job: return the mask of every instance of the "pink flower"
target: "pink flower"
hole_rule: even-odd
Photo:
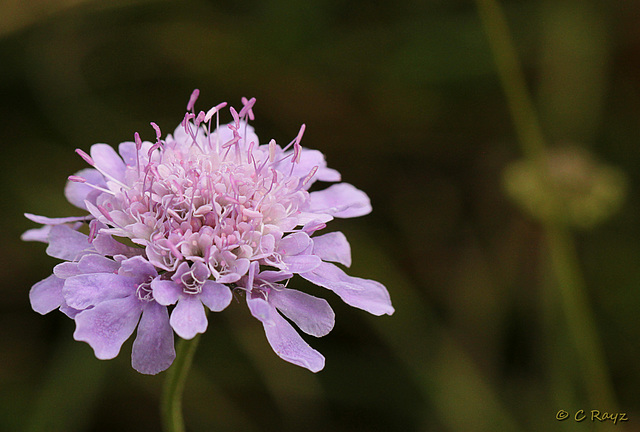
[[[163,139],[159,126],[151,123],[156,132],[156,142],[142,141],[136,132],[134,141],[121,143],[117,151],[105,144],[94,144],[88,154],[78,148],[77,152],[91,167],[70,176],[64,193],[71,203],[90,213],[84,216],[57,219],[26,214],[32,220],[45,226],[25,232],[23,239],[47,242],[47,254],[66,261],[56,267],[55,274],[33,286],[30,296],[34,310],[45,314],[58,307],[76,321],[75,339],[89,342],[98,358],[113,358],[124,341],[139,327],[133,354],[134,367],[142,373],[156,373],[169,367],[174,355],[172,330],[186,340],[207,329],[205,307],[217,312],[229,306],[232,290],[245,292],[249,311],[262,323],[269,342],[279,357],[314,371],[324,368],[324,356],[312,349],[282,315],[294,322],[302,332],[318,337],[326,335],[333,327],[334,315],[327,301],[284,287],[295,274],[335,292],[347,303],[376,315],[394,313],[386,287],[377,282],[348,276],[332,261],[348,267],[351,261],[349,243],[341,232],[313,236],[335,217],[357,217],[372,211],[367,195],[348,183],[337,183],[323,190],[308,192],[315,181],[339,182],[340,173],[328,167],[321,152],[304,148],[299,144],[305,129],[303,124],[297,137],[283,148],[273,140],[262,145],[247,120],[252,120],[255,99],[245,100],[239,113],[231,107],[232,123],[215,129],[223,103],[206,112],[194,113],[197,90],[192,96],[180,127]],[[78,231],[85,223],[89,225],[89,236]]]

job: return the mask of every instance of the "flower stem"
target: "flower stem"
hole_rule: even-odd
[[[553,273],[557,283],[570,337],[578,354],[588,399],[593,406],[600,406],[612,410],[616,409],[615,397],[601,344],[587,296],[584,278],[581,272],[573,239],[568,228],[558,220],[548,220],[543,223],[548,244],[548,251]],[[522,71],[504,13],[497,0],[476,0],[480,16],[495,60],[498,73],[503,87],[514,126],[525,156],[536,165],[542,179],[547,178],[546,151],[546,143]],[[562,204],[551,186],[547,188],[549,199],[556,209],[561,209]]]
[[[167,373],[163,394],[161,408],[163,427],[164,432],[184,432],[185,428],[182,411],[182,401],[185,384],[199,340],[200,335],[196,335],[193,339],[189,340],[179,339],[176,351],[176,358]]]

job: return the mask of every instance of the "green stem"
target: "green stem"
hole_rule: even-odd
[[[586,293],[585,281],[579,269],[577,253],[568,232],[559,226],[548,224],[546,228],[551,262],[558,284],[560,294],[564,308],[568,329],[580,358],[585,387],[588,393],[588,399],[592,406],[615,411],[617,407],[604,354],[598,337],[598,333],[592,317],[592,313]]]
[[[567,227],[556,221],[546,221],[544,225],[553,272],[557,282],[569,332],[579,357],[589,402],[604,409],[616,410],[614,391],[609,378],[609,374],[586,293],[584,279],[581,273],[572,237]],[[543,180],[547,178],[545,160],[546,144],[524,77],[507,24],[504,13],[497,0],[476,0],[480,17],[490,44],[511,115],[524,155],[536,165]],[[547,188],[553,206],[561,213],[562,205],[549,184]]]
[[[164,432],[184,432],[185,428],[182,411],[182,400],[186,379],[190,370],[195,352],[199,341],[200,335],[196,335],[193,339],[189,340],[179,339],[176,351],[176,358],[167,373],[163,394],[161,407],[163,426]]]
[[[505,94],[515,130],[525,156],[535,162],[541,161],[545,152],[545,141],[538,120],[525,80],[508,27],[504,13],[496,0],[476,0],[480,17],[491,48],[496,66]]]

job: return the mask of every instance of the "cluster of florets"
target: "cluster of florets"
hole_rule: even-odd
[[[323,153],[300,146],[304,125],[294,140],[283,148],[273,140],[261,145],[248,121],[253,119],[254,99],[243,99],[243,108],[238,112],[231,107],[232,123],[219,127],[219,113],[226,103],[196,114],[193,108],[199,93],[196,89],[190,99],[184,119],[173,134],[163,139],[159,127],[155,123],[156,142],[142,141],[136,132],[134,141],[121,143],[117,152],[107,144],[94,144],[88,154],[79,149],[75,151],[92,167],[70,176],[64,192],[67,199],[90,215],[61,218],[25,215],[44,227],[27,231],[22,239],[48,242],[47,254],[65,261],[55,267],[52,275],[33,286],[29,295],[35,311],[45,314],[57,308],[76,321],[75,339],[89,343],[99,359],[115,358],[124,342],[138,329],[132,350],[132,367],[143,373],[154,374],[169,368],[175,357],[173,332],[187,340],[207,329],[206,309],[219,312],[230,304],[233,290],[244,293],[251,314],[262,322],[269,342],[279,357],[316,372],[324,367],[324,357],[308,345],[282,315],[295,323],[302,332],[318,337],[328,334],[334,326],[334,313],[326,300],[285,287],[294,274],[331,290],[349,304],[377,315],[394,313],[386,287],[375,281],[348,276],[332,261],[349,267],[351,259],[349,243],[341,232],[313,235],[335,217],[356,217],[371,212],[368,196],[348,183],[337,183],[323,190],[308,192],[314,181],[340,182],[340,173],[327,167]]]

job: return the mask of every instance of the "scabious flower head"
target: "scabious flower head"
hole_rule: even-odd
[[[55,218],[25,214],[43,227],[26,231],[22,239],[48,242],[47,254],[62,260],[51,276],[33,286],[29,294],[33,309],[44,314],[58,308],[76,322],[75,339],[89,343],[100,360],[116,357],[123,343],[138,329],[132,351],[132,366],[141,373],[155,374],[168,368],[175,357],[173,333],[187,340],[207,329],[206,309],[222,312],[232,301],[232,291],[244,293],[250,313],[262,323],[269,343],[281,358],[316,372],[324,368],[324,357],[308,345],[284,316],[293,322],[302,332],[318,337],[328,334],[334,326],[334,314],[327,301],[287,287],[294,274],[333,291],[347,303],[376,315],[394,313],[386,287],[375,281],[348,276],[336,263],[349,267],[351,259],[349,243],[340,231],[317,235],[333,217],[358,217],[372,211],[367,195],[348,183],[336,183],[323,190],[308,192],[314,181],[340,182],[340,173],[327,167],[323,153],[300,146],[305,127],[283,148],[273,140],[261,144],[252,127],[254,99],[243,98],[241,111],[229,108],[233,121],[220,127],[219,114],[226,102],[196,114],[193,108],[199,93],[196,89],[190,99],[184,119],[174,132],[163,139],[160,127],[152,123],[157,139],[143,142],[136,132],[133,141],[120,143],[117,153],[109,144],[94,144],[88,154],[78,148],[77,153],[91,166],[69,177],[64,196],[74,205],[88,212],[86,216]]]

